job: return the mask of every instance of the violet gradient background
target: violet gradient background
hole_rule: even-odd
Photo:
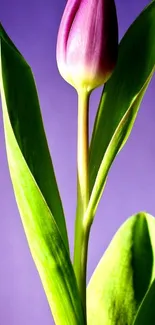
[[[37,84],[45,127],[66,215],[71,247],[73,252],[73,235],[76,195],[76,135],[77,101],[76,92],[60,76],[57,70],[55,52],[56,41],[59,24],[66,0],[0,0],[0,21],[18,48],[32,67]],[[124,220],[131,215],[143,209],[155,216],[155,78],[153,78],[143,102],[137,119],[131,135],[125,147],[117,158],[111,169],[104,196],[99,206],[91,234],[90,243],[88,269],[88,280],[113,235]],[[10,180],[6,158],[1,109],[0,112],[0,262],[0,324],[7,325],[49,325],[53,324],[47,301],[36,269],[30,254],[16,205]],[[116,0],[119,25],[119,33],[121,38],[131,23],[149,1],[144,0],[134,1]],[[101,87],[93,93],[91,98],[90,121],[91,130],[97,104],[101,93]]]

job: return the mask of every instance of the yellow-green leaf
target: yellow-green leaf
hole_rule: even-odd
[[[88,209],[92,209],[94,214],[102,193],[108,171],[114,159],[125,143],[129,136],[139,109],[141,101],[145,93],[148,84],[153,74],[155,63],[155,1],[152,1],[138,17],[130,27],[121,41],[119,46],[118,61],[116,67],[112,76],[105,86],[101,99],[97,113],[91,140],[90,149],[90,159],[89,172],[91,198],[91,205]],[[134,105],[135,102],[139,104]]]
[[[100,261],[88,285],[87,292],[87,303],[88,325],[132,325],[134,319],[136,314],[151,283],[155,277],[155,268],[154,264],[155,260],[155,219],[150,215],[146,213],[140,213],[131,217],[120,227]],[[145,324],[152,325],[152,324],[146,322]]]
[[[32,72],[30,67],[24,59],[23,57],[7,35],[1,24],[0,25],[0,35],[1,75],[2,81],[1,81],[4,92],[5,99],[10,120],[13,131],[23,156],[27,163],[29,168],[53,215],[58,226],[67,249],[69,251],[68,239],[64,215],[63,209],[57,185],[52,162],[51,159],[44,129],[41,115],[38,97]]]
[[[11,178],[17,203],[28,242],[31,253],[37,268],[47,296],[48,301],[57,325],[85,325],[85,320],[83,310],[77,287],[76,281],[69,255],[67,234],[61,202],[56,182],[52,164],[43,127],[36,89],[32,73],[30,68],[6,34],[1,25],[0,27],[0,85],[5,136],[7,155]]]

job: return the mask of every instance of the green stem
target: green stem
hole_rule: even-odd
[[[75,231],[74,254],[74,269],[81,298],[85,314],[86,316],[86,284],[87,262],[87,253],[88,247],[89,231],[86,230],[83,222],[85,213],[88,205],[89,199],[89,183],[88,166],[89,144],[88,120],[89,110],[89,93],[83,90],[78,92],[78,124],[77,147],[77,207],[76,214]]]

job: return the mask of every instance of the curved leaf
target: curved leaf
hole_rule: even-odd
[[[34,80],[31,69],[18,50],[9,38],[1,24],[0,25],[0,36],[2,75],[5,99],[12,128],[21,151],[35,180],[47,203],[55,219],[58,226],[67,249],[69,251],[68,239],[64,215],[61,201],[57,185],[52,163],[45,134],[41,115],[38,97]]]
[[[69,256],[65,223],[61,203],[52,166],[42,123],[36,90],[31,70],[21,55],[14,47],[1,26],[0,33],[0,49],[1,53],[0,70],[0,80],[2,103],[6,147],[9,167],[15,195],[30,249],[44,287],[56,324],[63,325],[85,325],[85,320],[82,305],[79,295],[74,273]]]
[[[131,105],[124,115],[113,136],[105,153],[104,158],[99,169],[97,177],[93,188],[88,206],[87,210],[85,214],[85,222],[89,224],[91,224],[93,220],[96,210],[104,188],[106,183],[106,179],[111,165],[115,157],[118,152],[122,147],[128,136],[131,131],[133,125],[138,112],[139,107],[144,94],[146,90],[154,72],[154,68],[148,79],[141,90],[138,94],[133,101]]]
[[[115,70],[112,76],[105,86],[99,106],[95,122],[90,147],[90,164],[89,168],[90,172],[90,191],[93,192],[93,205],[95,210],[102,193],[108,171],[115,157],[127,140],[133,126],[141,101],[154,70],[155,64],[155,40],[154,36],[155,26],[155,1],[152,1],[148,7],[144,10],[131,26],[123,38],[119,46],[118,62]],[[138,96],[140,99],[138,105],[136,103],[136,109],[133,110],[134,102],[138,101]],[[125,125],[124,123],[125,115],[129,115]],[[132,111],[132,117],[130,113],[130,107]],[[113,142],[114,137],[118,140]],[[106,152],[112,151],[110,155]],[[114,150],[114,146],[118,147]],[[94,191],[94,185],[96,189]]]
[[[136,316],[136,318],[133,324],[134,325],[151,325],[155,324],[155,280],[154,280],[145,297],[140,307]]]
[[[106,251],[93,274],[87,289],[87,303],[88,325],[130,325],[132,324],[139,307],[155,275],[155,269],[154,265],[155,257],[155,244],[154,240],[155,236],[155,220],[151,215],[144,213],[139,213],[126,221],[117,232]]]

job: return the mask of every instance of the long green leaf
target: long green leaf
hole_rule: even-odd
[[[148,79],[141,90],[138,94],[134,99],[131,105],[124,115],[113,136],[106,151],[98,173],[90,199],[87,210],[85,216],[85,222],[89,224],[91,224],[93,220],[103,189],[105,185],[108,172],[113,161],[118,152],[121,148],[126,140],[128,136],[131,131],[133,125],[138,112],[139,107],[144,94],[146,90],[154,72],[154,68]]]
[[[1,26],[0,33],[0,80],[2,103],[6,147],[9,167],[15,195],[30,249],[44,287],[56,324],[61,325],[85,325],[84,315],[74,273],[69,256],[63,213],[53,170],[44,133],[35,86],[31,70],[21,55],[14,47]]]
[[[119,46],[118,62],[115,70],[112,76],[105,86],[99,106],[95,122],[90,147],[90,164],[89,168],[90,172],[90,191],[94,191],[92,201],[94,201],[93,205],[95,209],[103,190],[107,173],[115,157],[125,143],[131,131],[143,96],[147,87],[147,81],[150,81],[155,64],[155,39],[154,35],[155,31],[155,1],[152,1],[148,7],[144,10],[131,26],[123,38]],[[138,97],[142,97],[138,105],[134,111],[132,108]],[[128,113],[128,121],[124,124],[124,119]],[[131,107],[133,116],[132,117],[129,113]],[[118,138],[118,141],[114,143],[113,138]],[[117,146],[117,150],[112,149],[114,145]],[[107,152],[113,151],[111,155],[107,154]],[[117,136],[116,132],[120,132],[120,136]],[[94,183],[96,189],[94,190]],[[95,193],[97,188],[97,193]]]
[[[154,280],[145,297],[140,307],[136,316],[136,318],[133,324],[134,325],[151,325],[155,324],[155,280]]]
[[[58,226],[67,249],[69,251],[68,239],[64,215],[61,201],[57,185],[52,163],[44,130],[37,93],[33,75],[29,66],[13,43],[12,42],[0,23],[0,37],[2,74],[2,78],[4,90],[4,94],[7,106],[9,116],[12,128],[21,151],[35,180],[53,215]]]
[[[123,224],[114,237],[94,272],[87,289],[87,303],[88,325],[130,325],[132,324],[139,307],[151,283],[155,277],[155,268],[154,264],[155,258],[155,220],[151,215],[144,213],[140,213],[131,217]],[[151,325],[155,324],[146,322],[145,324]]]

